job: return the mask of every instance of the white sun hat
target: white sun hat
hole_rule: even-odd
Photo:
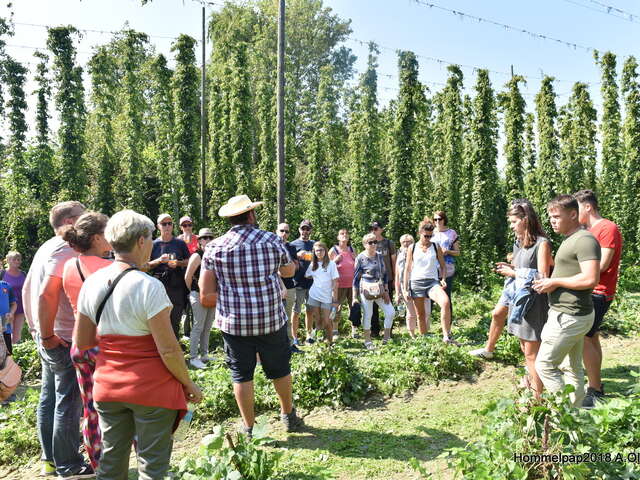
[[[247,195],[238,195],[228,200],[228,202],[219,209],[218,214],[221,217],[231,217],[239,215],[264,204],[262,201],[256,202],[252,202]]]

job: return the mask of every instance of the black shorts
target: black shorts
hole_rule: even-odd
[[[586,335],[588,337],[592,337],[599,331],[601,326],[603,322],[604,317],[608,310],[611,304],[612,300],[606,300],[606,297],[604,295],[596,294],[592,294],[592,298],[594,307],[594,322],[592,327]]]
[[[284,377],[290,374],[290,361],[291,353],[286,324],[277,331],[270,334],[258,336],[241,336],[231,335],[223,332],[224,348],[226,356],[226,363],[231,371],[233,383],[242,383],[252,381],[257,361],[256,354],[260,354],[260,359],[265,376],[270,379],[276,379]]]

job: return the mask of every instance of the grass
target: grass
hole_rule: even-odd
[[[271,436],[276,440],[272,448],[284,452],[277,478],[284,479],[313,480],[329,478],[336,479],[421,479],[409,464],[410,458],[416,458],[436,480],[453,478],[453,472],[448,469],[445,459],[440,457],[448,448],[465,446],[479,430],[484,419],[476,411],[491,401],[511,394],[519,380],[519,368],[511,364],[494,361],[483,363],[481,372],[473,377],[458,381],[445,380],[438,383],[420,384],[415,389],[398,396],[373,395],[349,408],[323,407],[301,412],[307,426],[303,432],[288,435],[281,430],[276,409],[265,414],[271,426]],[[609,396],[624,396],[635,380],[629,372],[637,371],[640,364],[640,342],[635,338],[610,335],[603,338],[604,362],[602,376]],[[458,330],[471,329],[480,323],[486,325],[491,302],[481,298],[471,298],[466,296],[459,301],[460,310],[468,317],[455,326]],[[173,457],[175,462],[186,455],[195,453],[199,439],[211,431],[213,423],[206,423],[193,430],[188,439],[175,445]],[[37,477],[38,463],[35,455],[27,466],[19,468],[0,467],[2,479],[28,479]],[[485,338],[481,335],[467,335],[465,350],[481,345]],[[224,423],[233,429],[240,421],[236,413]],[[133,456],[128,478],[137,478]],[[360,354],[359,347],[354,343],[350,348],[353,353]],[[359,365],[366,366],[366,356],[358,359]],[[405,335],[402,329],[398,329],[397,335]]]

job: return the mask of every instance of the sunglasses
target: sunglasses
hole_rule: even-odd
[[[215,238],[211,236],[202,236],[198,238],[200,238],[201,239],[208,240],[212,240]]]
[[[368,241],[367,244],[370,245],[375,245],[379,242],[376,240],[372,240],[374,241]]]
[[[279,232],[284,233],[290,233],[290,230],[288,230],[280,229]]]
[[[300,230],[306,231],[310,231],[311,229],[312,228],[308,227],[304,226],[306,227],[300,227]]]
[[[434,221],[438,222],[442,220],[443,220],[443,219],[439,217],[435,217],[434,220]]]
[[[173,222],[161,222],[160,225],[165,226],[172,226],[173,224]]]
[[[184,223],[180,225],[183,227],[191,227],[194,225],[191,223]]]

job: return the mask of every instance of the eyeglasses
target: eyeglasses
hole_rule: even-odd
[[[437,217],[436,218],[435,216],[434,221],[438,222],[442,220],[443,220],[443,218]]]
[[[290,230],[280,229],[279,232],[284,233],[290,233]]]
[[[198,237],[202,240],[213,240],[214,237],[210,236],[200,236],[202,237]]]
[[[173,222],[161,222],[160,225],[165,226],[172,226],[173,224]]]
[[[306,231],[310,231],[311,229],[311,227],[305,226],[301,227],[300,226],[300,230]]]
[[[191,223],[184,223],[180,225],[183,227],[191,227],[194,225]]]
[[[374,241],[368,241],[367,244],[370,245],[375,245],[379,242],[376,240],[372,240]]]

